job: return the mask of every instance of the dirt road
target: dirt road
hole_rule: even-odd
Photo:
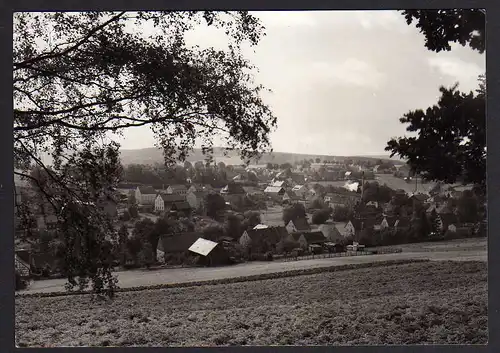
[[[410,245],[403,249],[403,253],[358,256],[316,259],[287,262],[254,262],[225,267],[213,268],[184,268],[152,270],[137,270],[117,272],[120,287],[124,288],[171,283],[180,283],[228,278],[286,271],[290,270],[323,267],[338,265],[353,264],[402,259],[429,259],[435,261],[451,260],[456,261],[487,261],[486,240],[481,240],[441,243]],[[66,281],[62,279],[35,281],[24,293],[54,292],[63,291]]]

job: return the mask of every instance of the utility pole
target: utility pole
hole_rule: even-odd
[[[361,201],[363,201],[364,189],[364,171],[362,171],[362,175],[361,188]]]

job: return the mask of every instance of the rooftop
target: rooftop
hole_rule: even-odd
[[[205,256],[209,255],[212,250],[218,245],[218,243],[202,238],[198,238],[189,248],[188,250],[195,253],[200,255]]]

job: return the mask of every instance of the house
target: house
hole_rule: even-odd
[[[290,190],[285,192],[282,199],[283,203],[290,204],[299,203],[297,202],[301,199],[292,191]]]
[[[205,265],[209,266],[213,266],[227,264],[229,261],[229,256],[227,252],[221,244],[213,241],[202,238],[198,238],[189,248],[188,251],[200,256],[200,262]]]
[[[245,197],[246,193],[242,186],[239,184],[233,183],[229,183],[231,184],[226,185],[220,192],[226,201],[232,204],[238,204],[242,202],[244,197]]]
[[[318,230],[322,232],[327,241],[335,243],[340,241],[344,238],[338,229],[334,224],[322,224],[318,226]]]
[[[21,277],[25,277],[26,278],[30,276],[31,272],[31,255],[29,251],[27,250],[16,250],[15,253],[15,270],[19,273]]]
[[[135,190],[137,189],[138,185],[134,183],[119,183],[116,188],[116,190],[119,194],[127,196],[127,197],[131,195],[131,194],[135,194]]]
[[[282,188],[286,188],[288,186],[286,181],[278,180],[276,180],[269,186],[273,187]]]
[[[295,184],[303,184],[305,182],[305,178],[303,174],[296,173],[292,173],[290,178],[288,179]]]
[[[361,197],[359,194],[353,192],[339,193],[327,193],[324,198],[324,203],[333,209],[337,207],[353,206],[359,201]]]
[[[186,197],[182,195],[174,194],[158,194],[155,199],[154,202],[154,210],[157,212],[162,212],[166,210],[169,210],[174,202],[182,202],[186,201]]]
[[[421,203],[425,203],[430,197],[431,196],[423,193],[413,193],[409,195],[409,198],[415,202]]]
[[[297,240],[300,245],[301,248],[305,249],[309,249],[313,245],[318,245],[322,246],[327,240],[321,231],[317,231],[307,232],[301,233]]]
[[[264,193],[268,194],[271,196],[283,196],[286,191],[283,187],[275,186],[268,186],[264,191]]]
[[[308,190],[305,185],[295,185],[292,189],[292,190],[297,196],[301,198],[305,198],[305,197],[308,192]]]
[[[201,191],[192,191],[191,188],[190,188],[186,196],[186,201],[188,202],[192,209],[197,210],[201,207],[203,207],[203,203],[204,199],[207,194],[207,192]]]
[[[190,192],[203,192],[207,193],[213,190],[213,188],[211,185],[207,184],[193,184],[195,185],[191,185],[187,191],[187,195]]]
[[[58,265],[58,261],[56,257],[53,252],[46,252],[42,253],[32,253],[30,257],[31,262],[30,263],[30,264],[35,271],[38,271],[42,269],[46,266],[48,265],[49,266],[53,269],[57,267]]]
[[[244,192],[245,190],[246,195],[251,196],[259,196],[263,195],[263,191],[260,188],[252,186],[243,186]]]
[[[311,230],[310,226],[307,221],[306,219],[300,218],[301,219],[291,220],[286,226],[286,230],[287,230],[289,234],[294,233],[303,232],[307,232]]]
[[[117,202],[111,199],[106,200],[99,203],[99,206],[109,217],[114,218],[118,216],[118,207]]]
[[[373,229],[378,228],[376,219],[372,217],[368,218],[354,218],[349,221],[345,226],[345,233],[349,236],[357,236],[362,230],[367,229]]]
[[[185,232],[187,233],[173,234],[167,234],[161,235],[159,244],[158,245],[158,250],[159,250],[166,254],[181,253],[188,253],[189,249],[198,239],[202,237],[201,233],[197,232]]]
[[[254,230],[259,229],[265,229],[270,227],[268,226],[263,224],[259,224],[254,227],[253,228]]]
[[[397,231],[405,231],[411,228],[411,222],[409,218],[405,217],[399,217],[401,218],[397,218],[394,224],[394,229]]]
[[[251,230],[245,231],[239,239],[240,245],[244,247],[248,252],[253,253],[264,253],[269,251],[273,252],[276,250],[276,246],[280,241],[285,239],[288,235],[285,227],[280,226],[276,227],[255,227]]]
[[[169,185],[166,190],[167,195],[168,194],[185,195],[187,194],[187,189],[185,185],[179,184],[172,184],[174,185]]]
[[[56,215],[50,214],[46,215],[41,215],[37,216],[37,229],[40,230],[52,230],[56,228],[58,220]]]
[[[151,205],[155,203],[155,198],[156,200],[157,193],[153,187],[149,186],[138,186],[135,190],[135,198],[137,203],[140,204],[146,205],[151,204]]]
[[[378,228],[381,230],[386,229],[393,227],[397,219],[396,217],[387,216],[383,216],[383,217],[382,221],[378,224]]]
[[[456,232],[457,230],[458,220],[456,215],[448,213],[441,213],[443,214],[438,214],[438,223],[440,231],[444,231],[448,230],[452,232]]]
[[[236,175],[236,176],[232,178],[232,181],[236,183],[243,183],[247,180],[246,179],[242,174],[240,174]]]
[[[179,202],[173,202],[171,206],[170,207],[170,211],[175,211],[179,212],[190,213],[192,209],[190,205],[187,201],[181,201]]]
[[[368,201],[366,204],[366,206],[372,206],[376,208],[379,208],[379,203],[376,201]]]
[[[442,205],[436,208],[436,211],[438,215],[442,215],[453,214],[453,212],[446,204],[442,204]]]

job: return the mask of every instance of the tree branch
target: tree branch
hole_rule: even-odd
[[[79,41],[74,45],[66,49],[61,52],[52,54],[43,54],[37,57],[32,58],[18,63],[14,63],[14,70],[25,68],[37,62],[62,56],[67,54],[77,49],[87,41],[91,37],[101,30],[103,29],[111,23],[116,21],[127,12],[123,11],[118,14],[118,15],[114,16],[110,19],[102,24],[98,26],[93,29]]]

